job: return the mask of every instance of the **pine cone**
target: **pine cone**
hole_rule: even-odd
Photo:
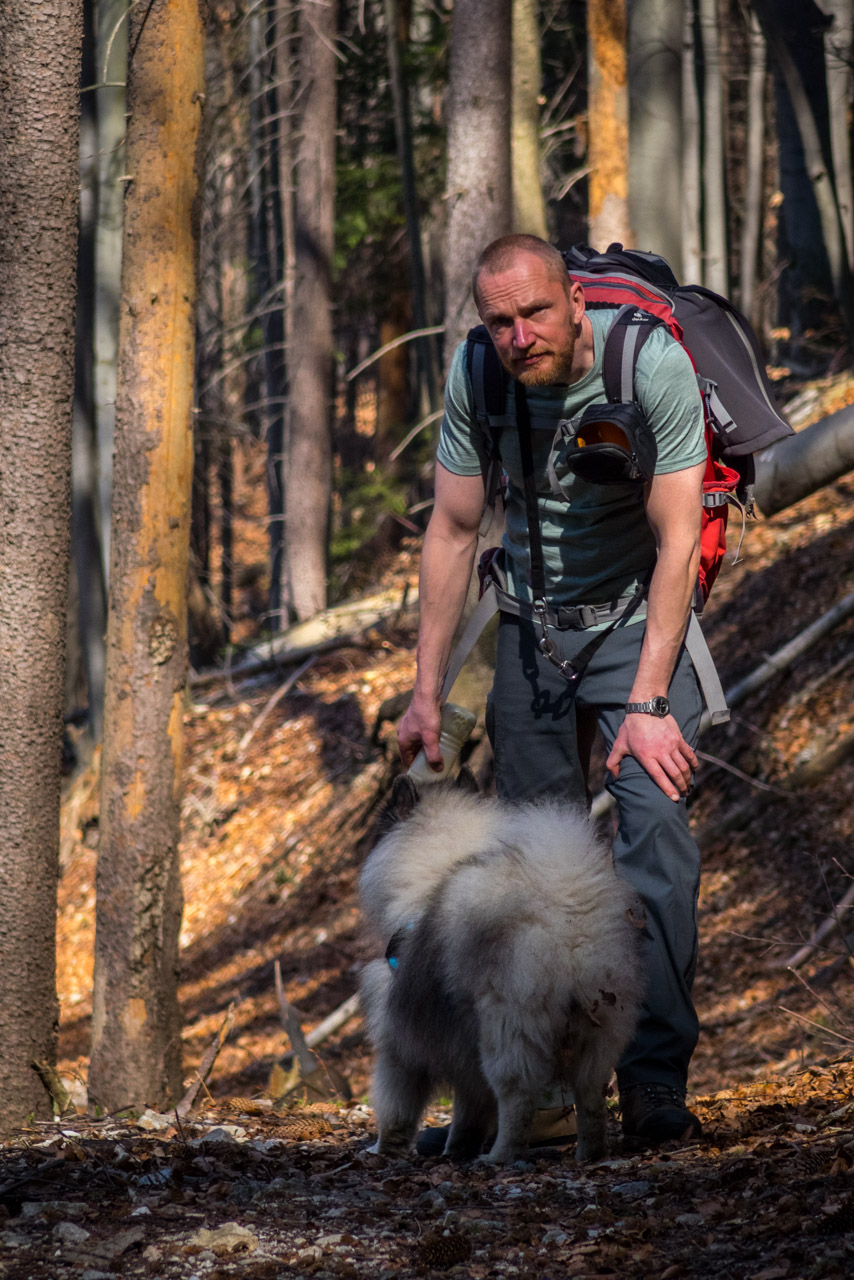
[[[332,1127],[323,1116],[311,1113],[295,1112],[282,1116],[279,1122],[278,1129],[284,1136],[294,1141],[309,1141],[323,1136],[332,1132]]]
[[[418,1264],[423,1268],[430,1267],[440,1269],[445,1269],[466,1261],[470,1257],[472,1245],[469,1238],[461,1232],[450,1231],[443,1234],[432,1232],[422,1238],[416,1249]]]

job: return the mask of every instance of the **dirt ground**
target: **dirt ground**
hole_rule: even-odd
[[[821,944],[794,967],[792,957],[841,901],[854,877],[854,757],[850,750],[854,680],[854,617],[849,617],[734,709],[732,723],[709,731],[691,812],[704,857],[696,996],[702,1030],[690,1086],[705,1138],[687,1147],[637,1155],[622,1150],[614,1117],[612,1160],[591,1168],[575,1165],[571,1143],[503,1170],[433,1161],[391,1161],[370,1154],[369,1055],[358,1015],[325,1040],[319,1053],[350,1081],[351,1102],[274,1100],[287,1047],[274,982],[274,962],[308,1031],[352,995],[370,944],[362,935],[354,886],[376,808],[395,769],[389,724],[373,732],[381,703],[412,686],[415,618],[405,611],[394,623],[320,659],[266,717],[261,712],[287,671],[194,691],[188,706],[183,845],[182,999],[185,1019],[185,1075],[189,1083],[231,1007],[235,1025],[191,1115],[95,1116],[85,1092],[91,996],[97,810],[92,772],[75,779],[64,805],[58,979],[61,1002],[61,1073],[72,1090],[72,1108],[58,1121],[23,1130],[0,1154],[0,1276],[13,1280],[116,1275],[191,1278],[327,1276],[393,1280],[438,1273],[460,1276],[809,1278],[854,1275],[854,966],[843,937],[854,932],[847,907]],[[703,623],[728,690],[854,588],[854,478],[850,477],[773,518],[750,524],[739,564],[726,564]],[[417,582],[418,542],[385,563],[379,587]],[[817,418],[851,397],[850,378],[819,385],[810,412]]]

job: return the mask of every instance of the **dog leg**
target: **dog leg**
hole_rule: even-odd
[[[535,1099],[521,1091],[516,1083],[515,1087],[502,1089],[498,1094],[498,1131],[494,1144],[488,1153],[480,1158],[485,1162],[496,1164],[508,1164],[514,1162],[526,1145],[526,1140],[535,1109]]]
[[[423,1071],[406,1066],[394,1053],[380,1051],[376,1062],[373,1086],[373,1105],[379,1131],[378,1141],[370,1150],[375,1154],[403,1156],[407,1154],[413,1142],[421,1116],[427,1104],[431,1086],[429,1075]]]
[[[479,1088],[470,1083],[462,1084],[454,1082],[454,1099],[452,1123],[443,1155],[460,1159],[469,1159],[479,1156],[487,1137],[495,1132],[495,1102],[485,1081],[481,1079]]]
[[[596,1161],[607,1156],[607,1113],[605,1103],[605,1089],[612,1072],[618,1046],[613,1041],[607,1030],[584,1029],[577,1030],[574,1069],[569,1072],[575,1096],[578,1136],[576,1158],[579,1162]]]
[[[607,1116],[604,1097],[604,1088],[601,1081],[588,1080],[575,1086],[575,1100],[578,1138],[575,1158],[580,1162],[597,1161],[603,1159],[607,1154]]]

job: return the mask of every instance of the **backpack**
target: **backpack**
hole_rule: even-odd
[[[744,518],[753,514],[754,454],[794,432],[775,405],[758,342],[748,321],[730,302],[700,285],[679,285],[667,261],[658,255],[613,245],[603,254],[583,245],[561,252],[571,277],[584,286],[586,309],[617,309],[603,353],[603,379],[609,403],[634,402],[634,380],[638,356],[652,330],[662,324],[687,352],[697,373],[704,406],[707,458],[704,478],[700,565],[695,603],[696,612],[701,612],[725,555],[727,518],[730,504],[739,507]],[[478,419],[490,440],[505,410],[505,374],[484,325],[471,329],[467,341],[467,361]],[[495,499],[499,462],[494,442],[486,496],[490,507]]]

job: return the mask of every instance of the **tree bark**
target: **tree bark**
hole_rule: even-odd
[[[393,100],[397,149],[400,165],[409,250],[412,292],[411,313],[414,328],[419,330],[429,327],[430,323],[415,174],[409,97],[401,60],[402,30],[409,24],[402,22],[397,0],[385,0],[384,6],[388,57]],[[421,388],[421,401],[428,413],[437,407],[438,391],[434,362],[434,342],[431,336],[423,336],[415,341]]]
[[[834,24],[825,34],[825,53],[830,125],[830,135],[837,200],[849,264],[854,263],[854,187],[852,183],[851,140],[848,121],[852,95],[852,33],[854,29],[854,5],[851,0],[825,0],[823,9],[834,17]]]
[[[704,71],[703,116],[703,161],[702,166],[704,221],[704,284],[724,296],[728,290],[727,232],[725,193],[724,132],[725,127],[722,86],[723,71],[719,40],[717,0],[699,0],[699,9]]]
[[[334,44],[337,28],[337,5],[331,1],[304,6],[300,16],[300,126],[295,185],[295,268],[293,330],[299,337],[291,352],[286,467],[289,484],[286,503],[285,546],[293,609],[298,620],[310,617],[325,607],[328,516],[331,492],[331,451],[333,350],[331,274],[334,233],[336,96],[336,61]]]
[[[697,83],[697,65],[695,31],[695,0],[683,0],[682,66],[681,71],[683,128],[681,155],[682,160],[683,194],[681,217],[682,277],[686,283],[703,284],[702,253],[700,149],[700,113]]]
[[[0,1130],[7,1131],[31,1114],[45,1118],[51,1113],[48,1095],[32,1067],[33,1059],[55,1062],[58,1012],[55,979],[55,928],[59,833],[60,770],[69,561],[75,274],[79,175],[78,128],[82,6],[79,0],[21,0],[0,10],[0,377],[0,700],[4,728],[0,738],[0,966],[4,996],[0,1006]]]
[[[199,165],[198,144],[204,85],[203,35],[205,14],[199,0],[154,0],[150,7],[131,9],[128,152],[129,184],[125,209],[114,480],[108,654],[98,860],[92,1054],[89,1081],[90,1096],[108,1110],[143,1104],[162,1106],[181,1094],[181,1026],[177,995],[178,934],[182,907],[178,860],[183,705],[187,666],[187,581],[193,448],[192,429]]]
[[[124,84],[127,73],[127,0],[97,0],[96,19],[96,82],[106,86],[95,90],[98,146],[97,219],[95,233],[94,400],[98,459],[99,529],[104,582],[108,581],[112,463],[115,419],[116,377],[121,279],[122,220],[126,179],[126,96]]]
[[[539,98],[542,81],[539,26],[536,0],[512,0],[512,94],[511,139],[513,217],[513,231],[548,237],[540,167],[540,109]]]
[[[88,710],[87,739],[77,745],[90,751],[102,737],[105,657],[106,598],[99,530],[98,457],[94,393],[95,259],[98,145],[97,132],[97,93],[85,91],[81,96],[80,125],[80,203],[78,231],[76,331],[75,344],[75,390],[72,441],[72,551],[76,578],[75,611],[69,615],[68,662],[78,668],[85,688],[66,708],[69,712],[86,704]],[[93,6],[84,6],[82,81],[85,88],[97,80]],[[69,670],[69,688],[78,670]]]
[[[511,58],[511,0],[456,0],[452,16],[447,113],[448,154],[446,183],[447,217],[445,268],[445,327],[443,361],[446,372],[454,351],[477,318],[470,287],[472,269],[480,252],[494,239],[510,231],[511,218],[510,108]]]
[[[612,241],[628,245],[635,243],[629,223],[628,182],[628,96],[626,42],[626,0],[587,0],[588,59],[589,69],[588,107],[589,129],[588,160],[590,168],[588,213],[589,239],[592,246],[604,252]]]
[[[758,265],[764,186],[765,101],[767,66],[765,39],[755,15],[751,13],[749,17],[749,64],[747,106],[747,139],[745,204],[741,243],[740,266],[740,306],[745,315],[752,319],[756,274]]]
[[[666,256],[678,278],[682,278],[682,212],[685,200],[682,177],[682,5],[671,0],[635,0],[628,4],[629,163],[629,220],[634,232],[634,243],[643,250],[653,250]]]

